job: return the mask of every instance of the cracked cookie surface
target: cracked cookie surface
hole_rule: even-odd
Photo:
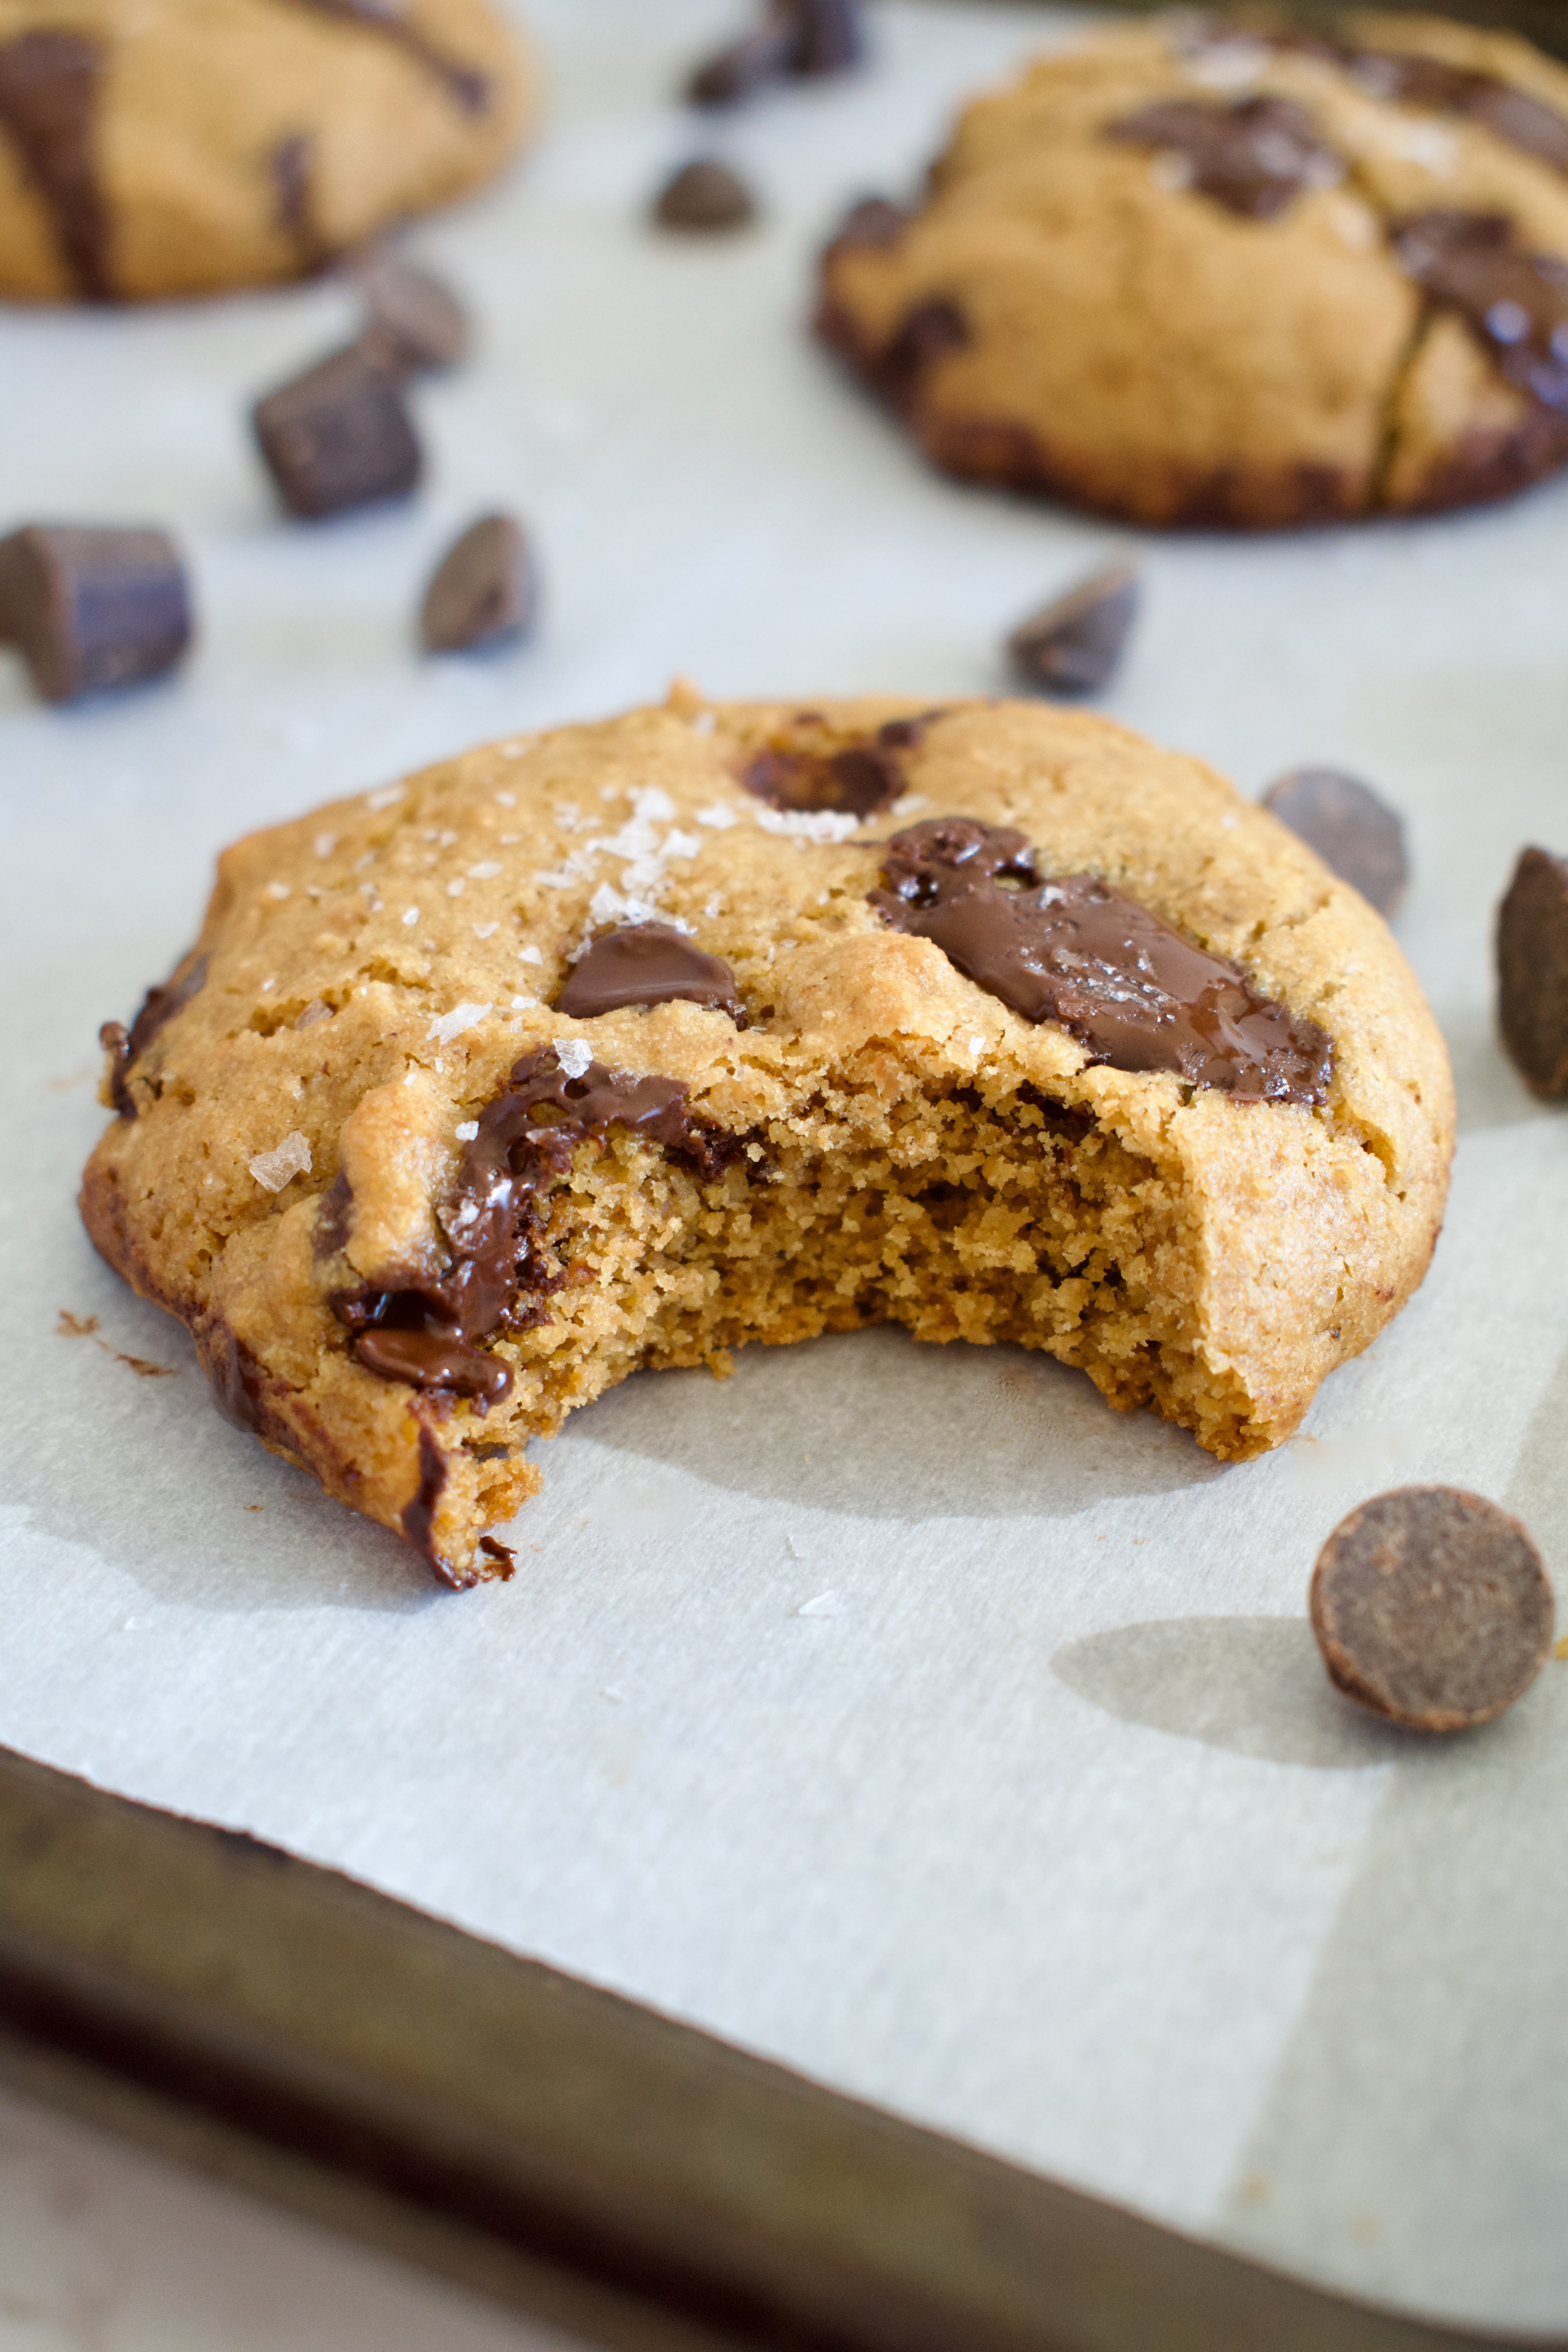
[[[1083,1368],[1114,1406],[1154,1406],[1223,1459],[1246,1459],[1290,1435],[1322,1377],[1370,1342],[1421,1280],[1442,1215],[1453,1121],[1447,1056],[1420,994],[1383,922],[1302,845],[1207,769],[1092,716],[1026,703],[711,705],[682,688],[662,707],[491,746],[242,842],[225,855],[200,939],[130,1026],[109,1025],[110,1123],[87,1170],[82,1208],[97,1246],[137,1287],[188,1323],[224,1409],[462,1584],[501,1558],[487,1537],[541,1482],[524,1446],[634,1369],[706,1362],[721,1372],[733,1346],[897,1320],[924,1340],[1017,1341]]]
[[[1421,16],[1356,15],[1328,38],[1183,15],[1094,37],[1028,67],[1015,85],[969,104],[916,206],[858,205],[823,256],[818,328],[944,469],[1158,527],[1269,528],[1461,505],[1512,492],[1568,457],[1568,72],[1515,37]]]
[[[300,277],[399,220],[452,199],[489,178],[516,147],[533,102],[533,71],[514,34],[482,0],[0,0],[0,296],[41,301],[142,299],[195,294]]]

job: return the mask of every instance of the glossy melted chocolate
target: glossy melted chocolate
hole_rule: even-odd
[[[1490,352],[1501,373],[1521,390],[1554,411],[1568,412],[1568,261],[1529,251],[1519,240],[1513,222],[1503,215],[1433,210],[1399,224],[1392,233],[1393,249],[1404,268],[1432,301],[1458,310]]]
[[[454,100],[467,111],[476,115],[486,111],[491,99],[490,79],[481,71],[454,63],[413,24],[396,0],[297,0],[300,4],[390,37],[444,84]]]
[[[1227,102],[1180,99],[1155,102],[1108,126],[1107,137],[1172,152],[1185,165],[1190,187],[1240,216],[1260,221],[1279,216],[1308,188],[1331,185],[1342,176],[1343,163],[1321,138],[1310,113],[1294,101],[1272,97],[1255,97]]]
[[[10,137],[28,175],[49,211],[59,244],[80,295],[99,301],[114,299],[108,268],[108,215],[97,177],[95,144],[102,63],[99,44],[77,33],[37,30],[0,45],[0,129]]]
[[[900,755],[919,745],[929,724],[944,714],[938,709],[885,723],[873,736],[834,751],[816,749],[808,743],[770,747],[754,755],[741,778],[745,790],[774,809],[794,813],[834,812],[865,819],[889,809],[906,789]],[[802,712],[795,724],[805,730],[815,714]]]
[[[578,961],[557,1001],[557,1008],[570,1018],[584,1020],[629,1006],[648,1006],[679,999],[724,1012],[741,1028],[747,1023],[731,967],[721,959],[702,951],[670,926],[650,922],[625,926],[592,942]]]
[[[133,1119],[137,1115],[136,1104],[127,1087],[130,1069],[160,1032],[204,986],[208,964],[205,956],[197,959],[181,977],[149,990],[129,1030],[120,1022],[104,1023],[100,1031],[100,1043],[111,1056],[110,1083],[112,1106],[120,1116]]]
[[[1093,1061],[1128,1071],[1173,1070],[1191,1084],[1223,1089],[1239,1097],[1317,1106],[1325,1100],[1331,1063],[1331,1041],[1317,1025],[1258,993],[1237,965],[1205,952],[1132,900],[1089,875],[1042,879],[1025,835],[959,816],[923,822],[894,835],[885,847],[884,888],[869,893],[869,901],[894,928],[934,942],[966,976],[1030,1022],[1058,1022],[1085,1046]]]
[[[514,1065],[510,1087],[479,1116],[478,1135],[465,1145],[457,1180],[440,1213],[451,1263],[440,1277],[391,1288],[342,1292],[332,1301],[334,1311],[353,1334],[353,1352],[370,1370],[420,1389],[440,1389],[493,1402],[505,1395],[512,1381],[510,1367],[476,1343],[499,1332],[526,1328],[546,1319],[542,1300],[566,1279],[546,1252],[542,1196],[567,1169],[579,1144],[616,1126],[627,1129],[680,1156],[706,1179],[717,1175],[742,1150],[741,1140],[700,1120],[687,1107],[687,1087],[671,1078],[612,1071],[595,1061],[580,1077],[569,1077],[548,1045]]]

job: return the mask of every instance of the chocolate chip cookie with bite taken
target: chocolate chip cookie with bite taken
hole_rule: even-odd
[[[200,939],[130,1026],[107,1029],[112,1121],[88,1165],[82,1207],[95,1244],[130,1281],[187,1322],[223,1408],[463,1585],[498,1557],[489,1534],[541,1483],[525,1446],[639,1366],[725,1364],[728,1349],[891,1320],[925,1341],[1019,1342],[1082,1368],[1115,1407],[1152,1406],[1223,1460],[1246,1460],[1291,1434],[1322,1378],[1373,1339],[1421,1280],[1443,1213],[1453,1122],[1447,1060],[1420,992],[1380,918],[1293,836],[1208,770],[1098,718],[1026,702],[709,705],[683,688],[665,706],[489,747],[244,841],[226,854]]]

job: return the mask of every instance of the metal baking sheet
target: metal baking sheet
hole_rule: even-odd
[[[911,184],[961,92],[1079,21],[1051,11],[886,5],[874,68],[854,85],[790,92],[710,133],[761,189],[764,225],[712,248],[660,242],[640,219],[647,194],[695,136],[669,99],[683,66],[731,21],[721,0],[534,0],[552,85],[547,134],[505,188],[412,239],[468,293],[483,327],[476,362],[416,395],[433,465],[416,505],[310,530],[278,520],[246,441],[246,400],[345,331],[351,301],[337,285],[138,315],[5,315],[0,519],[165,520],[192,552],[203,641],[184,677],[121,702],[56,714],[0,668],[7,994],[0,1740],[132,1796],[245,1828],[909,2118],[1327,2284],[1483,2328],[1568,2327],[1566,1666],[1554,1665],[1512,1717],[1465,1743],[1419,1748],[1348,1714],[1321,1682],[1302,1613],[1316,1545],[1358,1496],[1403,1478],[1445,1477],[1506,1500],[1568,1568],[1563,1122],[1529,1101],[1491,1037],[1489,913],[1521,843],[1568,848],[1562,783],[1568,487],[1473,516],[1249,543],[1137,536],[932,478],[804,335],[811,250],[849,197]],[[1300,1440],[1265,1463],[1225,1471],[1160,1423],[1110,1414],[1081,1378],[1018,1353],[922,1349],[889,1332],[742,1357],[736,1376],[637,1379],[541,1449],[547,1490],[517,1521],[518,1580],[462,1599],[212,1415],[183,1333],[97,1265],[71,1204],[95,1133],[96,1024],[128,1012],[195,929],[216,848],[237,834],[476,740],[656,697],[682,671],[713,692],[995,691],[999,633],[1043,594],[1130,546],[1148,565],[1147,620],[1108,709],[1258,788],[1308,759],[1362,771],[1407,814],[1417,876],[1400,934],[1450,1038],[1463,1126],[1449,1223],[1426,1287],[1375,1349],[1326,1387]],[[418,584],[458,525],[498,503],[531,519],[549,579],[541,638],[504,661],[421,663],[410,642]]]

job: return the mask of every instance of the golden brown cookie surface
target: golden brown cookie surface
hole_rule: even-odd
[[[300,276],[395,221],[453,198],[489,177],[515,148],[531,107],[533,75],[512,34],[482,0],[413,0],[395,8],[373,0],[0,0],[0,296],[37,300],[158,299]]]
[[[1515,489],[1568,456],[1568,72],[1519,40],[1422,16],[1348,17],[1333,38],[1252,33],[1190,15],[1094,36],[966,108],[917,208],[858,207],[824,257],[819,325],[943,467],[1150,524],[1261,528],[1461,504]]]
[[[97,1245],[132,1282],[185,1320],[227,1407],[354,1507],[407,1535],[455,1581],[474,1573],[476,1539],[540,1484],[522,1446],[637,1366],[722,1361],[732,1346],[894,1319],[928,1340],[1021,1341],[1083,1367],[1115,1405],[1153,1404],[1223,1458],[1247,1458],[1289,1435],[1324,1374],[1365,1346],[1420,1282],[1442,1216],[1453,1120],[1447,1056],[1418,991],[1383,923],[1298,842],[1209,771],[1096,718],[1020,703],[709,706],[683,689],[664,707],[489,748],[242,843],[226,855],[201,940],[113,1055],[116,1117],[88,1167],[83,1207]]]

